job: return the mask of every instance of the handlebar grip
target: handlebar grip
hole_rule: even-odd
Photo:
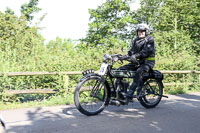
[[[128,56],[123,56],[119,57],[119,60],[127,60],[128,58]]]

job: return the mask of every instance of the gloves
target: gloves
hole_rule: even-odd
[[[130,57],[126,60],[132,62],[134,63],[137,62],[136,56],[134,55],[130,56],[128,56]]]

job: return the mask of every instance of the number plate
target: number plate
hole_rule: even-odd
[[[102,63],[100,70],[98,74],[101,75],[105,75],[105,74],[107,70],[108,64],[104,63]]]

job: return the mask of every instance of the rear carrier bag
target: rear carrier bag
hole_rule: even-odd
[[[149,73],[150,78],[161,80],[163,80],[164,76],[161,72],[157,70],[154,70]]]

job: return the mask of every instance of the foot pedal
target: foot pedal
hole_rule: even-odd
[[[165,95],[164,95],[161,96],[167,98],[169,97]]]
[[[110,105],[114,105],[119,107],[121,105],[120,101],[116,100],[111,100],[110,103]]]

